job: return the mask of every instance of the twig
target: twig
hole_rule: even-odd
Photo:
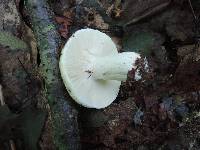
[[[17,58],[20,64],[27,75],[29,79],[31,79],[31,75],[30,74],[25,67],[21,61],[19,57]]]
[[[197,16],[196,16],[192,5],[191,0],[188,0],[188,2],[190,6],[194,19],[197,20]]]
[[[192,60],[193,59],[194,61],[194,57],[195,53],[199,47],[200,46],[199,33],[199,28],[198,30],[199,27],[198,18],[195,13],[194,9],[192,5],[191,0],[188,0],[189,5],[194,19],[195,27],[195,35],[196,33],[195,40],[195,46],[193,50]]]
[[[12,150],[16,150],[16,148],[15,144],[13,140],[9,140],[10,145],[11,149]]]
[[[1,106],[5,105],[5,103],[2,90],[2,86],[0,84],[0,104]]]
[[[149,11],[146,12],[140,16],[133,18],[132,20],[125,24],[125,26],[128,26],[136,23],[143,19],[144,19],[150,16],[155,14],[157,12],[162,10],[167,7],[170,3],[170,1],[168,2],[166,2],[157,6],[153,8]]]

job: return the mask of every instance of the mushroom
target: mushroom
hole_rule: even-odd
[[[114,43],[109,36],[97,30],[91,29],[82,29],[75,32],[69,39],[62,50],[59,65],[62,78],[66,88],[71,97],[78,103],[86,107],[99,109],[104,108],[110,105],[116,98],[120,89],[121,81],[126,81],[128,72],[133,69],[136,69],[135,61],[140,58],[140,55],[134,52],[128,52],[118,53],[117,49]],[[140,78],[139,74],[140,73],[136,71],[135,77]]]

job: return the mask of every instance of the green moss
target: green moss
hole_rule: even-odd
[[[45,82],[45,87],[44,91],[49,104],[51,108],[52,124],[53,128],[53,139],[56,149],[63,150],[71,149],[68,147],[78,147],[79,143],[78,128],[76,120],[70,117],[70,116],[74,115],[75,108],[67,102],[62,88],[62,83],[60,79],[59,68],[59,58],[57,53],[60,46],[60,37],[55,28],[56,28],[52,19],[52,15],[51,11],[48,6],[47,0],[34,1],[30,0],[25,0],[25,8],[30,16],[30,22],[32,26],[33,31],[37,40],[37,46],[39,51],[41,63],[40,64],[40,72]],[[73,129],[72,131],[68,132],[69,129]],[[75,148],[70,148],[73,149]]]
[[[16,70],[16,71],[12,73],[15,75],[17,79],[19,79],[23,81],[23,79],[25,79],[27,75],[24,71],[25,70]]]
[[[67,150],[68,148],[68,146],[62,143],[65,143],[65,140],[62,135],[66,134],[63,132],[66,130],[63,130],[62,124],[60,120],[60,116],[59,114],[55,114],[54,112],[54,132],[53,130],[54,134],[54,142],[56,143],[56,147],[60,149],[58,150]],[[59,127],[61,128],[58,128]]]
[[[55,26],[52,24],[48,25],[43,29],[44,34],[45,33],[46,33],[50,31],[51,30],[55,30]]]
[[[9,48],[13,50],[20,49],[27,49],[27,45],[26,43],[15,36],[7,32],[1,31],[0,34],[0,45],[5,46],[9,46]]]

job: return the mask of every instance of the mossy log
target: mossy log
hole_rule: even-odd
[[[59,56],[58,51],[60,44],[60,37],[56,29],[55,24],[52,17],[53,13],[48,6],[47,0],[25,0],[25,4],[24,2],[26,12],[28,15],[31,26],[35,36],[36,37],[41,61],[40,66],[41,70],[41,74],[44,79],[45,83],[45,88],[46,96],[50,105],[53,125],[54,137],[54,143],[57,149],[62,150],[72,149],[75,150],[80,148],[79,143],[79,136],[77,118],[77,112],[75,108],[71,99],[67,95],[66,97],[66,92],[61,79],[58,65],[59,61]]]

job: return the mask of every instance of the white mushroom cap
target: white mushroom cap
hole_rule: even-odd
[[[96,80],[91,74],[90,76],[90,71],[93,67],[96,57],[102,57],[110,55],[118,54],[117,48],[109,36],[97,30],[89,29],[83,29],[74,33],[67,43],[62,51],[59,64],[62,78],[65,85],[69,93],[74,100],[80,104],[86,107],[91,108],[96,108],[98,109],[103,108],[111,104],[116,98],[118,94],[121,82],[122,81],[110,80]]]

